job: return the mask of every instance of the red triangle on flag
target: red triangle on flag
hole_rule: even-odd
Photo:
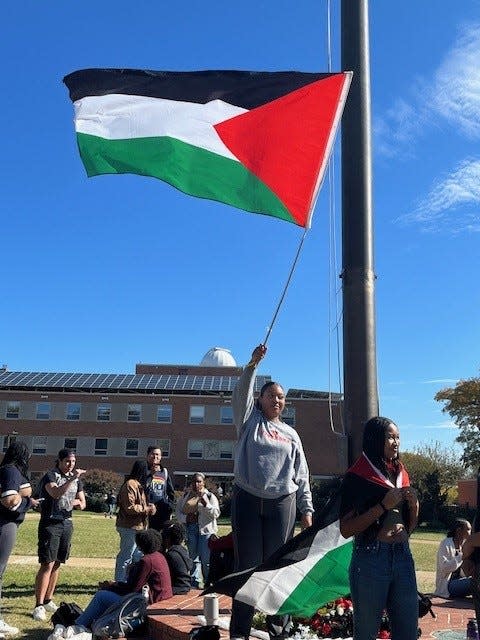
[[[240,162],[269,187],[284,204],[300,226],[308,226],[316,194],[321,183],[338,121],[342,111],[351,74],[347,72],[330,75],[261,106],[217,124],[215,128],[224,143]]]

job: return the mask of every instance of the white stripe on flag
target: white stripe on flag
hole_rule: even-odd
[[[103,96],[90,96],[74,102],[76,131],[107,139],[126,139],[150,137],[171,137],[231,159],[238,160],[224,144],[213,127],[213,125],[248,111],[217,99],[204,104],[176,101],[132,95],[110,94]]]

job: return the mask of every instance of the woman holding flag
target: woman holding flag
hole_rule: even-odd
[[[267,348],[261,344],[254,349],[250,362],[245,368],[232,394],[232,404],[238,440],[235,450],[234,482],[232,505],[232,525],[236,572],[257,566],[267,559],[293,535],[297,506],[302,516],[302,529],[311,525],[313,509],[309,480],[309,471],[299,436],[294,429],[282,421],[281,414],[285,406],[285,392],[279,383],[271,381],[264,385],[256,402],[253,395],[256,367],[265,355]],[[234,598],[230,627],[230,639],[249,638],[254,607]],[[267,616],[267,626],[270,638],[286,638],[291,625],[289,616]]]
[[[354,536],[354,546],[350,570],[350,585],[354,611],[354,640],[371,640],[377,638],[383,611],[387,610],[391,626],[391,633],[393,640],[416,640],[418,623],[418,599],[414,564],[409,545],[409,536],[417,524],[418,512],[418,502],[415,490],[411,488],[407,471],[399,458],[399,431],[397,426],[388,418],[374,417],[366,423],[363,438],[363,454],[347,472],[342,487],[342,497],[340,529],[345,539]]]

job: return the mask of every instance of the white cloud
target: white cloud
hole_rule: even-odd
[[[480,138],[480,24],[463,26],[457,39],[435,71],[431,81],[416,78],[408,99],[401,98],[376,121],[374,127],[376,152],[385,157],[411,158],[415,153],[415,143],[418,138],[425,135],[442,120],[449,125],[450,131],[454,136],[463,136],[475,140]],[[447,173],[432,184],[428,192],[420,198],[412,211],[399,217],[396,221],[405,224],[416,224],[426,231],[446,230],[453,233],[463,231],[480,232],[480,158],[463,158]]]
[[[440,227],[449,228],[451,232],[460,231],[480,231],[480,159],[466,159],[459,163],[451,172],[435,182],[427,195],[420,200],[413,211],[398,218],[399,222],[406,223],[416,222],[421,223],[426,230],[436,230]]]
[[[452,422],[444,422],[439,424],[431,425],[423,425],[422,428],[432,430],[457,429],[458,429],[457,425],[456,425]]]
[[[445,379],[439,378],[441,379],[437,379],[425,380],[420,383],[423,384],[454,384],[458,382],[458,379],[454,379],[444,378]]]
[[[398,99],[392,107],[388,109],[382,118],[375,119],[373,129],[375,140],[375,146],[376,152],[385,157],[390,158],[395,157],[400,155],[404,158],[413,156],[414,142],[421,128],[421,119],[413,106],[409,104],[403,99]]]
[[[374,121],[375,148],[377,153],[388,157],[399,156],[412,156],[413,144],[418,137],[437,124],[438,116],[444,118],[455,132],[475,139],[480,137],[480,23],[463,27],[456,41],[434,72],[431,81],[420,77],[416,79],[410,90],[408,98],[398,98],[388,110]]]
[[[455,127],[459,127],[467,136],[474,138],[480,138],[480,25],[474,25],[466,28],[440,65],[435,75],[431,93],[431,108],[448,121]]]

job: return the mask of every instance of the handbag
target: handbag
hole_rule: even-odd
[[[83,609],[79,605],[74,602],[67,603],[65,602],[61,602],[58,608],[51,617],[51,621],[54,626],[58,624],[66,627],[74,625],[77,618],[83,613]]]

